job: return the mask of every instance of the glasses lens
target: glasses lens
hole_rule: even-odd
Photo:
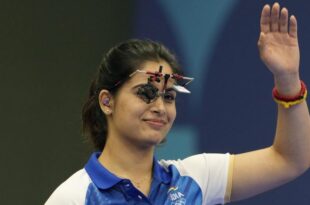
[[[141,99],[147,103],[153,102],[158,96],[158,90],[154,85],[150,84],[146,84],[139,87],[137,94]]]

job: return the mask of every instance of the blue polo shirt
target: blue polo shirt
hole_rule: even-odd
[[[230,191],[229,182],[229,154],[201,154],[192,156],[182,160],[164,160],[158,161],[154,158],[153,165],[153,177],[150,191],[147,197],[135,187],[130,180],[118,177],[105,168],[98,160],[101,153],[93,153],[84,168],[78,171],[56,189],[46,203],[46,205],[76,204],[87,205],[106,205],[110,204],[117,205],[149,205],[153,204],[164,205],[178,205],[223,204],[228,200]]]

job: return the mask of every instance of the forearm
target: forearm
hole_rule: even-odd
[[[297,174],[306,170],[310,165],[310,120],[308,108],[306,101],[305,101],[300,104],[295,105],[287,109],[282,106],[283,105],[278,105],[278,112],[276,133],[274,142],[273,147],[291,166],[293,171],[297,171],[296,175]],[[287,96],[296,94],[296,90],[300,90],[300,84],[299,80],[295,81],[284,82],[283,80],[280,82],[276,80],[276,85],[280,92]],[[282,85],[286,83],[287,86]]]

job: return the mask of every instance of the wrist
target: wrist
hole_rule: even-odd
[[[275,76],[274,80],[275,84],[275,87],[280,95],[286,96],[289,97],[294,96],[299,93],[299,92],[301,88],[301,84],[300,80],[299,73],[296,73],[292,74],[279,76]]]
[[[300,104],[301,103],[306,99],[307,95],[307,88],[304,82],[302,81],[300,81],[300,88],[301,88],[298,93],[294,96],[284,96],[280,94],[275,86],[273,90],[272,89],[272,94],[275,101],[279,104],[284,106],[284,108],[289,108],[294,105]]]

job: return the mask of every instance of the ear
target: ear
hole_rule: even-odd
[[[110,115],[112,113],[113,107],[113,98],[109,91],[104,89],[100,91],[99,96],[98,98],[100,107],[103,113],[104,111],[105,115]]]

